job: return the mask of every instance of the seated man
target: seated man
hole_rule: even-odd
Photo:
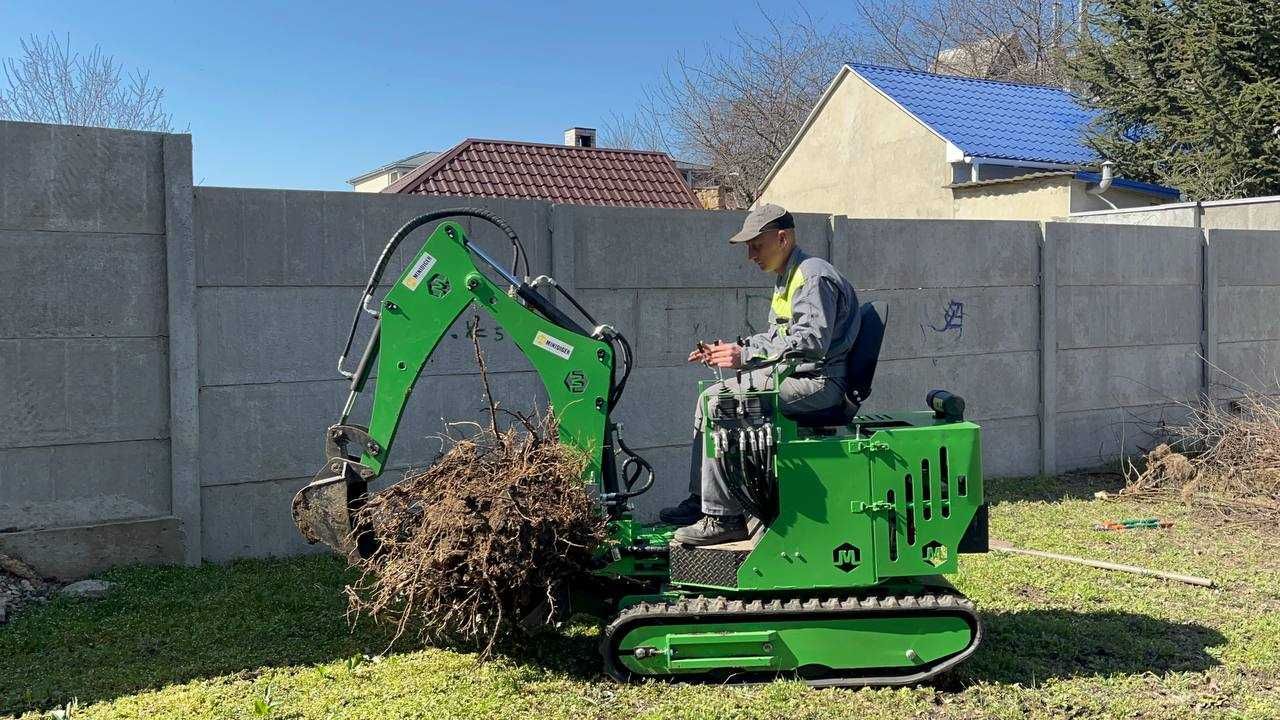
[[[825,260],[811,256],[797,247],[792,215],[778,205],[764,204],[749,212],[741,231],[730,239],[731,243],[746,243],[748,258],[765,271],[777,274],[767,331],[747,337],[744,345],[719,342],[700,346],[690,354],[689,360],[721,368],[746,370],[742,382],[759,389],[771,387],[772,363],[787,354],[802,359],[795,372],[778,387],[781,412],[790,415],[821,410],[842,404],[845,391],[845,360],[859,329],[859,304],[853,286]],[[674,507],[660,511],[662,521],[683,526],[674,534],[677,541],[691,545],[709,545],[745,539],[748,535],[743,509],[730,493],[716,464],[704,456],[702,440],[702,401],[695,408],[695,432],[689,498]],[[705,392],[718,394],[724,386],[736,391],[738,381],[730,379],[712,386]]]

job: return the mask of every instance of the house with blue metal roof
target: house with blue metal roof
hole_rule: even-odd
[[[760,186],[760,200],[781,204],[793,211],[838,213],[856,217],[903,217],[984,219],[1051,219],[1082,211],[1149,206],[1178,200],[1176,189],[1114,177],[1110,164],[1085,143],[1085,130],[1095,115],[1062,88],[959,77],[864,64],[848,64],[841,69]]]

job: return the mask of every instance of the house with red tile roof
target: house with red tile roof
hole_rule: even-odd
[[[467,139],[404,175],[381,192],[390,193],[545,200],[565,204],[631,207],[702,208],[670,156],[659,152],[594,147],[594,130],[574,127],[566,132],[566,145],[560,145],[485,139]]]

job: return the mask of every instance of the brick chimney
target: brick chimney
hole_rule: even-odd
[[[579,147],[596,147],[596,130],[593,128],[577,127],[571,127],[564,132],[564,143],[566,146]]]

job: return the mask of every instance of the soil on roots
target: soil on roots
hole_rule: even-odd
[[[532,423],[517,415],[520,421],[505,431],[486,428],[474,436],[457,440],[429,470],[407,474],[401,482],[376,494],[356,513],[357,525],[371,531],[378,550],[357,564],[362,573],[359,581],[347,589],[350,610],[396,626],[396,638],[411,630],[428,640],[476,647],[487,654],[497,641],[527,627],[529,616],[557,610],[558,590],[586,571],[606,532],[604,517],[582,478],[585,460],[581,453],[559,442],[553,420]]]

